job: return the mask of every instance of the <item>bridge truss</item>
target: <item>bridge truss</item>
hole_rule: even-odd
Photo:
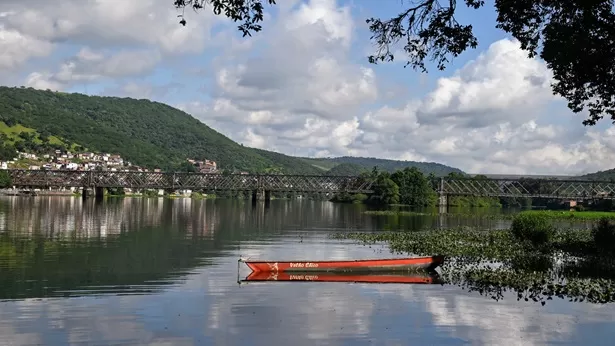
[[[269,175],[263,175],[195,173],[138,172],[89,171],[47,170],[7,170],[15,187],[45,188],[50,187],[97,187],[143,189],[183,189],[216,191],[217,190],[256,190],[290,192],[317,192],[321,193],[334,192],[365,193],[373,192],[373,182],[366,178],[354,176]],[[578,180],[528,179],[529,178],[509,179],[445,178],[431,179],[431,186],[440,196],[478,196],[491,197],[585,199],[599,198],[606,199],[615,199],[615,182]]]
[[[530,179],[526,178],[514,179],[483,179],[461,178],[437,178],[432,181],[432,186],[439,194],[447,195],[524,198],[524,197],[535,198],[570,199],[615,199],[615,182],[583,180]]]
[[[178,173],[156,172],[128,172],[94,171],[40,170],[8,170],[14,185],[21,187],[93,187],[147,189],[171,189],[178,190],[183,189],[216,191],[217,190],[233,190],[252,191],[256,190],[292,192],[318,192],[322,193],[331,192],[371,193],[372,182],[359,177],[329,176],[273,175],[259,175],[233,174],[229,175],[208,173]]]

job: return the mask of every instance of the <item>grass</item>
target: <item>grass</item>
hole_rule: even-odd
[[[615,219],[615,212],[599,211],[568,211],[546,210],[530,210],[521,212],[522,214],[535,215],[543,216],[550,219],[568,219],[591,220],[598,220],[602,218]]]
[[[7,138],[6,142],[12,144],[23,139],[19,138],[19,134],[24,132],[29,133],[36,133],[36,130],[29,128],[22,126],[24,125],[18,124],[10,127],[3,122],[0,122],[0,133],[5,134]]]
[[[0,121],[0,133],[6,135],[6,143],[11,144],[15,144],[16,142],[23,141],[23,139],[19,137],[19,133],[31,133],[36,135],[36,137],[33,141],[38,144],[43,143],[39,136],[41,136],[36,129],[26,127],[20,124],[9,126],[5,122]],[[70,145],[59,137],[53,135],[48,137],[49,144],[64,145],[68,147],[74,151],[78,144],[74,143],[70,144]]]
[[[449,213],[425,212],[386,210],[372,210],[362,212],[367,215],[380,216],[443,216],[460,217],[494,219],[510,220],[519,214],[528,215],[543,216],[549,219],[555,220],[578,221],[585,221],[598,220],[602,218],[615,219],[615,212],[593,211],[578,211],[538,210],[533,210],[523,211],[517,214],[502,214],[478,213],[473,213],[469,212],[465,213]]]
[[[458,212],[450,213],[428,212],[404,211],[386,210],[372,210],[368,211],[364,211],[363,214],[375,216],[423,216],[436,217],[440,216],[473,218],[507,220],[514,218],[514,214],[500,214],[484,212],[479,212],[475,213],[469,212]]]

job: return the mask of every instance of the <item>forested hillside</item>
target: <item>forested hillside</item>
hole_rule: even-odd
[[[321,170],[299,159],[285,155],[252,149],[238,144],[184,112],[161,103],[127,98],[89,96],[37,90],[29,88],[16,88],[0,87],[0,120],[10,124],[18,123],[42,133],[56,136],[96,151],[120,154],[126,159],[140,165],[170,169],[177,167],[188,158],[216,160],[219,167],[261,172],[272,171],[288,173],[315,174],[322,173]]]
[[[350,163],[343,163],[335,166],[326,172],[327,175],[334,176],[352,176],[359,175],[365,172],[369,172],[367,168],[362,166]]]
[[[363,157],[353,157],[345,156],[334,158],[304,158],[304,161],[324,170],[330,170],[339,165],[348,164],[353,166],[345,166],[344,170],[348,170],[348,167],[355,167],[355,170],[359,171],[359,168],[370,170],[377,166],[379,170],[392,172],[406,168],[416,167],[420,171],[425,174],[433,173],[437,176],[444,176],[450,173],[465,173],[459,169],[437,163],[431,162],[402,161]]]
[[[579,178],[583,179],[601,181],[615,181],[615,169],[608,169],[610,170],[600,171],[596,172],[579,176]]]
[[[19,146],[19,150],[30,149],[42,143],[46,147],[64,146],[74,150],[78,148],[121,155],[125,159],[135,164],[152,168],[157,167],[166,170],[180,169],[187,158],[215,160],[222,169],[265,173],[354,175],[377,166],[382,170],[392,171],[408,167],[417,167],[421,172],[442,175],[461,170],[436,163],[386,160],[370,158],[343,157],[328,159],[315,159],[299,158],[269,151],[245,147],[209,127],[185,112],[162,103],[128,98],[92,96],[23,88],[0,87],[0,135],[3,143],[0,152],[6,151],[6,157],[12,156],[12,146]]]

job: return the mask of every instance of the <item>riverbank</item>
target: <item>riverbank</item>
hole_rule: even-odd
[[[446,255],[446,260],[439,270],[443,283],[460,286],[471,291],[476,291],[497,300],[503,299],[506,291],[516,292],[517,299],[532,300],[544,304],[555,297],[598,303],[615,302],[615,225],[607,219],[601,219],[590,229],[554,229],[548,216],[535,213],[516,216],[509,230],[480,230],[465,228],[411,232],[341,233],[332,234],[331,238],[355,240],[365,245],[384,243],[394,253],[406,253],[412,256]]]
[[[477,217],[491,219],[495,219],[512,220],[515,216],[519,214],[539,216],[554,220],[565,220],[576,221],[574,220],[585,221],[598,220],[602,218],[606,218],[615,220],[615,212],[599,211],[574,211],[552,210],[525,210],[518,213],[505,214],[501,213],[491,213],[478,211],[476,212],[465,212],[441,213],[436,211],[430,212],[424,212],[400,210],[370,210],[363,213],[367,215],[380,216],[442,216],[467,217]]]

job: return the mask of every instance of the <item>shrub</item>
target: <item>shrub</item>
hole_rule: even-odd
[[[366,194],[362,194],[360,193],[352,196],[351,198],[354,204],[355,203],[362,203],[368,199],[368,197]]]
[[[515,215],[511,227],[511,232],[516,239],[523,241],[529,241],[534,245],[542,245],[550,242],[555,234],[555,229],[551,224],[548,218],[544,215],[528,214],[522,214]]]
[[[615,251],[615,224],[612,224],[608,218],[601,218],[593,228],[591,232],[594,244],[597,249],[607,252],[614,253]]]

